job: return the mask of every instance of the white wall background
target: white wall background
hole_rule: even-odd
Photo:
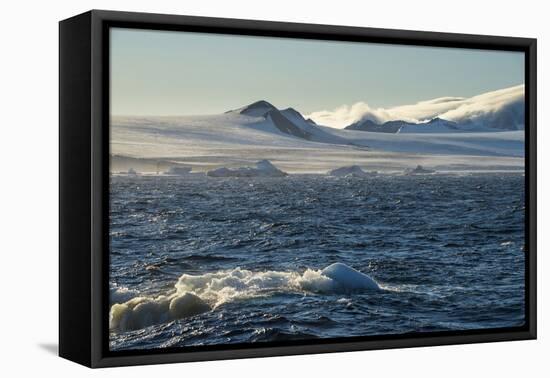
[[[548,124],[548,52],[550,48],[550,32],[546,2],[533,0],[488,2],[467,0],[447,2],[438,0],[320,1],[280,0],[276,1],[216,0],[127,0],[76,1],[9,1],[3,3],[1,27],[0,89],[2,96],[0,117],[2,175],[0,217],[2,223],[0,243],[0,330],[0,375],[7,377],[40,375],[79,376],[114,376],[122,373],[134,376],[239,377],[341,376],[351,374],[368,377],[405,376],[439,377],[490,376],[504,377],[539,376],[549,372],[548,353],[550,349],[547,298],[550,269],[546,253],[550,246],[547,234],[549,225],[548,170],[550,155],[544,145],[550,142]],[[56,357],[57,332],[58,162],[58,21],[92,8],[331,24],[533,37],[538,38],[539,172],[539,341],[534,341],[347,353],[112,369],[92,371]]]

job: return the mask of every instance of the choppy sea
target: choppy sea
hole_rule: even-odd
[[[525,203],[523,175],[510,173],[444,174],[411,176],[381,175],[365,178],[341,178],[318,175],[293,175],[282,178],[210,178],[203,175],[111,177],[110,244],[111,327],[109,340],[111,350],[147,349],[168,347],[375,335],[520,326],[524,323]],[[349,271],[360,282],[364,275],[375,281],[380,289],[370,289],[339,279]],[[332,278],[322,270],[335,263],[344,270]]]

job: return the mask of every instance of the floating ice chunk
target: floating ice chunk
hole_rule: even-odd
[[[262,172],[274,174],[282,174],[282,176],[286,176],[287,174],[276,168],[270,161],[266,160],[262,160],[256,163],[256,169],[260,170]]]
[[[435,170],[425,169],[427,168],[422,167],[422,165],[417,165],[417,167],[413,169],[407,169],[405,172],[406,174],[411,175],[426,174],[430,174],[435,173]]]
[[[338,283],[345,291],[364,290],[379,290],[380,288],[376,281],[367,275],[352,268],[342,263],[334,263],[322,270],[321,273],[325,276],[330,278]]]
[[[363,170],[357,165],[342,167],[330,171],[327,173],[331,176],[342,177],[367,177],[376,175],[378,172],[375,171],[369,172]]]
[[[283,177],[288,175],[284,172],[275,167],[270,161],[266,160],[262,160],[256,163],[255,167],[251,167],[229,168],[224,167],[208,171],[206,176],[215,177]]]

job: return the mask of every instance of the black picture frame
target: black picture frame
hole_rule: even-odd
[[[379,349],[536,339],[536,60],[536,39],[396,30],[184,16],[93,10],[59,22],[59,213],[59,356],[90,367],[101,367],[257,357]],[[312,340],[258,344],[210,346],[141,351],[111,352],[108,346],[108,266],[109,240],[108,236],[109,132],[109,28],[114,26],[141,29],[187,31],[228,34],[347,41],[496,50],[520,51],[525,53],[526,118],[525,123],[526,263],[525,325],[517,328],[489,329],[468,331],[358,337],[341,339]]]

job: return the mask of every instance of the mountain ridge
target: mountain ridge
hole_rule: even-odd
[[[307,119],[297,110],[292,107],[288,107],[281,110],[277,108],[269,102],[265,100],[259,100],[252,103],[236,109],[227,111],[223,114],[236,114],[249,117],[263,119],[269,122],[273,127],[272,131],[277,131],[289,136],[315,142],[339,144],[351,144],[346,139],[329,134],[324,130],[311,119]]]

